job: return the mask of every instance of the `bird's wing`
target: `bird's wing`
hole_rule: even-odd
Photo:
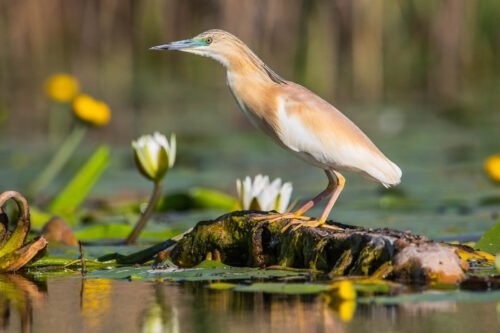
[[[343,169],[362,173],[386,185],[398,184],[402,173],[399,168],[387,158],[357,126],[339,111],[330,104],[302,86],[291,83],[286,85],[277,98],[277,108],[279,129],[278,134],[282,143],[295,152],[309,155],[318,163],[327,167]]]

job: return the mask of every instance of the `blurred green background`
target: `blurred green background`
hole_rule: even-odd
[[[304,198],[321,191],[326,181],[322,172],[301,162],[282,150],[252,127],[238,110],[226,85],[223,67],[208,59],[187,54],[148,51],[149,47],[174,40],[184,39],[211,28],[225,29],[240,37],[273,69],[287,79],[303,84],[336,106],[361,127],[389,157],[401,166],[404,174],[401,191],[407,209],[420,209],[418,214],[405,214],[412,220],[403,226],[415,226],[414,222],[427,219],[429,229],[438,215],[458,207],[458,214],[476,212],[479,220],[484,222],[453,232],[485,230],[495,212],[483,213],[480,203],[498,195],[498,188],[488,180],[482,168],[486,156],[499,152],[500,96],[500,2],[495,0],[417,0],[413,1],[327,0],[143,0],[0,0],[0,187],[22,190],[46,162],[54,147],[49,142],[49,112],[54,112],[43,90],[44,81],[56,72],[72,72],[80,81],[83,91],[107,102],[112,109],[112,121],[107,127],[93,129],[86,143],[89,148],[101,143],[113,144],[113,165],[93,192],[95,197],[134,198],[146,193],[150,186],[134,171],[129,143],[139,135],[157,130],[166,133],[177,132],[180,153],[177,164],[166,180],[167,191],[184,190],[194,186],[209,186],[235,195],[234,180],[249,175],[263,173],[294,182],[294,196]],[[398,224],[397,214],[386,212],[387,199],[378,195],[378,186],[360,177],[348,175],[348,186],[338,205],[338,219],[349,223]],[[83,148],[81,154],[72,160],[68,168],[74,171],[88,156]],[[65,182],[68,176],[64,171],[56,181]],[[49,197],[53,192],[50,186],[45,192]]]

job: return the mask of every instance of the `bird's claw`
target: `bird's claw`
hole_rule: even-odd
[[[280,220],[287,219],[299,220],[306,221],[310,221],[311,219],[310,217],[299,215],[292,213],[283,213],[285,214],[277,213],[270,213],[272,214],[268,214],[256,217],[254,219],[258,221],[265,220],[271,223],[276,222]]]
[[[293,225],[297,224],[298,225],[294,226],[292,230],[295,231],[302,227],[315,228],[319,227],[322,228],[326,228],[332,230],[340,231],[344,229],[341,228],[333,225],[326,224],[325,221],[317,220],[312,221],[303,222],[297,221],[293,221],[291,222],[282,229],[281,232],[283,232]]]

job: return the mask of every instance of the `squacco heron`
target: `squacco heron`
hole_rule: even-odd
[[[204,56],[217,60],[224,66],[227,72],[227,82],[236,101],[242,111],[256,127],[263,131],[281,146],[305,161],[324,170],[328,179],[328,186],[319,194],[294,212],[273,217],[294,218],[303,221],[303,225],[329,227],[326,221],[345,184],[345,179],[339,171],[347,171],[359,173],[387,187],[399,184],[402,173],[399,167],[387,158],[357,126],[333,106],[312,92],[298,84],[285,80],[266,65],[246,44],[230,33],[220,30],[209,30],[189,39],[152,47],[153,50],[177,50]],[[303,215],[327,196],[331,196],[319,220],[311,220]]]

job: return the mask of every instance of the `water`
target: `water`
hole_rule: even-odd
[[[162,328],[167,332],[401,332],[492,332],[500,326],[500,298],[455,300],[444,297],[433,301],[426,300],[394,305],[353,304],[341,307],[327,303],[323,296],[308,296],[272,295],[209,290],[205,284],[183,284],[132,282],[101,279],[84,280],[76,276],[51,278],[44,282],[33,282],[19,275],[3,275],[0,279],[0,322],[6,332],[30,331],[37,332],[147,332],[147,328]],[[404,174],[401,189],[405,194],[406,201],[388,205],[376,184],[355,175],[347,175],[348,183],[333,213],[334,219],[341,222],[370,227],[389,227],[411,231],[440,239],[475,239],[498,220],[499,205],[482,205],[484,198],[500,198],[499,188],[487,180],[482,168],[483,158],[498,151],[498,119],[465,128],[422,113],[405,113],[402,128],[398,133],[385,133],[376,122],[385,111],[381,110],[355,119],[384,151],[402,167]],[[294,197],[306,198],[318,193],[326,183],[322,172],[297,160],[271,143],[267,138],[250,129],[236,133],[229,131],[216,137],[191,137],[178,133],[179,153],[177,164],[165,181],[166,192],[184,191],[194,186],[204,186],[235,194],[234,182],[236,178],[263,173],[294,182]],[[113,201],[121,196],[138,199],[137,192],[148,193],[150,184],[134,171],[128,148],[114,148],[112,165],[91,195]],[[0,156],[4,162],[0,167],[1,189],[21,189],[39,169],[43,160],[39,152],[33,153],[33,147],[1,146]],[[160,223],[162,228],[185,229],[198,221],[217,217],[221,212],[198,211],[185,213],[170,213]],[[46,192],[52,193],[68,179],[64,173]],[[84,151],[67,168],[74,170],[84,158]],[[310,213],[317,216],[320,212],[320,207]]]
[[[201,332],[424,332],[492,332],[500,326],[500,299],[481,302],[477,302],[472,298],[468,301],[428,301],[395,305],[349,304],[339,305],[329,303],[321,296],[272,295],[259,293],[246,293],[209,289],[203,284],[178,284],[118,281],[102,279],[83,279],[79,277],[53,278],[43,283],[36,283],[17,275],[2,275],[0,279],[0,302],[2,313],[0,320],[0,329],[5,332]]]

